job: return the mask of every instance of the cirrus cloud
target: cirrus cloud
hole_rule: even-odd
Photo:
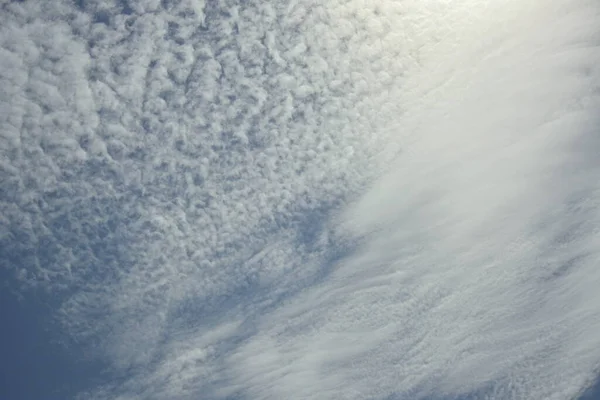
[[[0,32],[1,127],[1,255],[24,296],[36,288],[45,291],[63,331],[90,355],[109,365],[103,384],[76,395],[79,399],[306,398],[575,398],[589,385],[600,363],[598,275],[597,150],[599,88],[598,5],[584,0],[547,4],[537,1],[336,1],[324,5],[317,2],[149,1],[4,2]]]

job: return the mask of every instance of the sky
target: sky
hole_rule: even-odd
[[[595,0],[331,0],[238,1],[234,0],[92,0],[0,1],[0,319],[0,398],[15,400],[369,399],[400,400],[600,399],[600,183],[600,4]]]

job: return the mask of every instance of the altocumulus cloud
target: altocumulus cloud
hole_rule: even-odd
[[[77,399],[452,399],[567,399],[577,397],[592,383],[600,365],[600,255],[599,216],[600,5],[592,0],[330,1],[303,0],[270,2],[222,0],[70,1],[2,1],[0,16],[0,255],[21,295],[42,291],[50,300],[59,328],[91,358],[107,364],[104,382],[77,395]]]

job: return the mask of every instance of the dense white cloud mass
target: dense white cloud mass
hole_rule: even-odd
[[[0,256],[26,294],[35,289],[47,292],[64,331],[92,357],[108,363],[105,383],[77,396],[81,399],[447,399],[459,397],[494,399],[570,399],[590,385],[600,367],[600,215],[598,211],[600,164],[600,4],[591,0],[328,1],[126,0],[0,1]]]

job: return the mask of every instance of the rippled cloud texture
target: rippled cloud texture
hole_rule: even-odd
[[[104,363],[103,379],[76,395],[76,399],[564,399],[575,398],[594,382],[600,366],[600,184],[600,3],[590,0],[326,1],[145,0],[0,2],[0,255],[22,297],[44,292],[58,328],[89,361]]]

